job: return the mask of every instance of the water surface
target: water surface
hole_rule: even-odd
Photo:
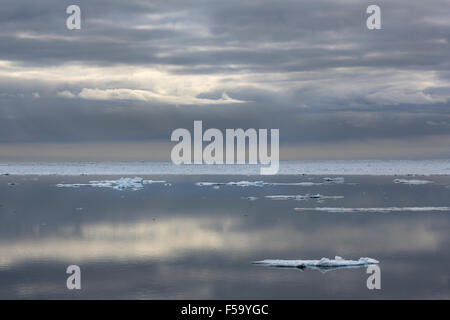
[[[317,212],[295,212],[294,207],[417,207],[450,206],[450,176],[432,176],[425,178],[436,183],[425,185],[394,184],[391,176],[345,176],[345,184],[321,184],[309,186],[275,186],[253,187],[223,186],[219,188],[194,186],[199,181],[219,182],[262,180],[261,176],[175,176],[142,176],[154,180],[167,180],[171,185],[153,184],[136,191],[119,191],[108,188],[56,188],[57,183],[81,183],[93,180],[118,178],[105,176],[25,176],[0,176],[0,298],[52,298],[75,299],[87,298],[142,299],[301,299],[324,298],[328,299],[355,298],[450,298],[449,274],[450,266],[450,212],[337,213]],[[319,259],[337,255],[350,259],[369,257],[379,260],[382,276],[382,290],[367,290],[365,268],[335,270],[324,274],[314,270],[280,269],[251,265],[252,261],[267,259]],[[80,265],[82,272],[82,291],[69,291],[66,287],[66,267],[72,264]],[[273,195],[300,195],[319,194],[345,198],[297,201],[293,200],[277,201],[263,197]],[[273,182],[322,182],[323,176],[303,176],[285,175],[263,178]],[[246,197],[257,197],[253,201]]]

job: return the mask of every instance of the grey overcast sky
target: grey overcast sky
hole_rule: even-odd
[[[92,1],[42,0],[38,1],[0,0],[0,160],[170,160],[170,133],[176,128],[192,128],[193,120],[203,120],[204,127],[229,128],[279,128],[283,159],[416,158],[450,157],[450,0],[361,1],[357,0],[322,1],[224,0],[183,0],[139,1],[100,0]],[[366,25],[366,8],[372,4],[380,5],[382,15],[382,30],[367,30]],[[80,5],[82,13],[82,30],[66,29],[66,7],[72,4]]]

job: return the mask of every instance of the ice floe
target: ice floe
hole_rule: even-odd
[[[200,186],[209,186],[213,187],[228,186],[251,187],[276,186],[309,186],[322,185],[322,183],[306,182],[298,182],[288,183],[290,182],[282,183],[275,182],[253,181],[240,181],[238,182],[199,182],[195,183],[195,185]]]
[[[322,185],[322,183],[308,182],[297,182],[295,183],[266,183],[266,185],[277,186],[302,186],[306,187],[309,186],[313,186]]]
[[[199,182],[194,185],[201,186],[210,186],[214,187],[225,186],[232,186],[247,187],[251,186],[260,187],[264,186],[266,184],[262,181],[253,181],[255,182],[247,181],[241,181],[237,182]]]
[[[394,183],[401,184],[413,185],[417,185],[430,184],[435,182],[427,180],[423,180],[411,179],[412,180],[404,179],[396,179],[395,178]]]
[[[325,177],[322,182],[303,181],[301,182],[274,182],[254,181],[222,182],[197,182],[196,185],[199,186],[208,186],[213,187],[228,186],[251,187],[276,186],[301,186],[305,187],[325,185],[336,184],[343,184],[346,180],[342,177],[333,177],[335,178]]]
[[[322,272],[325,272],[342,268],[354,268],[363,267],[379,263],[380,262],[372,258],[364,257],[358,259],[360,260],[346,260],[339,256],[335,256],[335,259],[324,258],[317,260],[282,260],[274,259],[276,260],[269,259],[258,261],[252,262],[255,264],[273,267],[286,268],[311,269],[318,270]]]
[[[337,177],[333,178],[327,177],[322,180],[326,183],[332,183],[341,184],[345,182],[345,179],[342,177]]]
[[[260,199],[258,197],[250,196],[249,197],[245,197],[241,198],[243,199],[251,201],[254,201]]]
[[[345,197],[343,196],[325,196],[320,194],[316,194],[312,195],[307,194],[305,195],[281,195],[265,196],[265,198],[272,200],[293,200],[302,201],[311,199],[320,200],[331,199],[335,200],[338,199],[342,199]]]
[[[143,189],[144,185],[156,183],[161,183],[166,184],[166,181],[150,180],[146,180],[142,178],[138,177],[132,178],[121,178],[117,180],[109,180],[89,181],[89,183],[64,184],[57,184],[56,187],[67,187],[76,188],[88,186],[88,187],[92,187],[111,188],[117,190],[132,190],[134,191]]]
[[[367,208],[350,208],[328,207],[317,207],[313,208],[294,208],[294,210],[299,211],[314,211],[336,213],[378,213],[401,212],[420,212],[439,211],[443,212],[446,211],[450,211],[450,207],[389,207]]]

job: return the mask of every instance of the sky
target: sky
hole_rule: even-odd
[[[450,4],[448,0],[369,1],[349,0],[332,1],[212,0],[106,1],[44,0],[36,1],[0,0],[0,161],[88,160],[170,160],[170,135],[175,128],[192,129],[194,120],[203,120],[203,128],[280,128],[281,159],[373,159],[450,158]],[[366,8],[372,4],[380,5],[382,30],[368,30]],[[66,8],[72,4],[81,6],[81,30],[68,30]]]

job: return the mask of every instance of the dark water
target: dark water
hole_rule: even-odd
[[[294,212],[293,207],[405,207],[450,206],[450,177],[428,177],[436,184],[413,186],[393,184],[394,177],[348,176],[345,181],[351,184],[324,185],[308,187],[292,186],[240,187],[224,186],[219,189],[194,186],[197,181],[219,181],[260,180],[261,177],[194,176],[184,177],[150,177],[168,180],[173,185],[150,184],[140,191],[121,191],[99,188],[56,188],[54,184],[86,182],[100,177],[59,177],[5,176],[0,179],[0,298],[53,298],[76,299],[82,298],[193,299],[300,299],[324,298],[331,299],[354,298],[450,298],[449,272],[450,268],[450,212],[348,213]],[[337,255],[350,259],[370,257],[380,261],[382,290],[368,290],[366,286],[367,274],[365,268],[336,270],[323,274],[315,270],[279,269],[251,265],[252,261],[264,259],[319,259]],[[275,201],[262,198],[266,195],[308,194],[340,195],[346,198],[319,203],[315,200],[301,201]],[[66,267],[73,264],[80,265],[82,272],[82,290],[69,291],[66,287]],[[264,179],[277,182],[322,181],[321,177],[303,177],[283,176]],[[260,197],[256,202],[241,198],[249,196]]]

